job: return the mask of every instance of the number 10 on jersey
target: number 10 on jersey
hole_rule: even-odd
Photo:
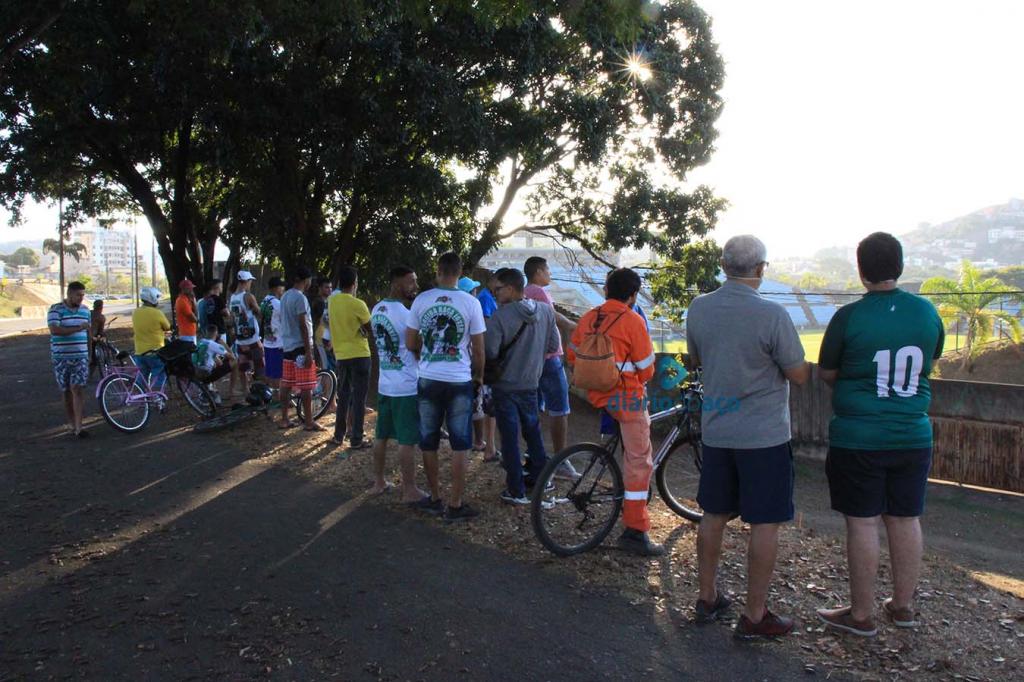
[[[917,394],[920,374],[923,368],[924,362],[923,351],[917,346],[905,346],[896,351],[894,363],[891,351],[887,349],[878,351],[874,356],[873,360],[877,367],[877,376],[876,381],[878,397],[885,398],[890,397],[890,390],[895,392],[898,397],[911,397]]]

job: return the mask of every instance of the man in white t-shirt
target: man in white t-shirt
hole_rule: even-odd
[[[419,353],[418,403],[420,422],[420,445],[431,495],[419,503],[419,508],[431,513],[444,513],[446,521],[464,520],[478,515],[478,511],[462,501],[468,456],[473,440],[472,420],[475,392],[482,383],[485,354],[484,335],[486,328],[480,304],[476,298],[458,289],[457,284],[462,272],[461,260],[456,253],[447,253],[438,258],[437,287],[419,294],[413,303],[406,333],[406,344],[410,351]],[[440,495],[438,453],[443,421],[446,421],[452,453],[452,482],[447,507],[443,505]]]
[[[192,356],[197,378],[202,382],[208,384],[218,403],[220,398],[215,385],[216,381],[232,372],[237,359],[227,348],[218,342],[218,328],[216,324],[209,324],[206,329],[200,331],[200,339]]]
[[[379,373],[377,406],[378,410],[373,447],[375,484],[372,492],[381,493],[392,487],[384,477],[388,439],[397,439],[404,503],[419,503],[427,495],[416,486],[414,452],[420,439],[418,403],[418,356],[406,347],[406,333],[410,312],[407,307],[415,297],[418,289],[416,273],[408,267],[401,266],[391,269],[389,296],[378,303],[371,311],[370,324],[379,361]]]

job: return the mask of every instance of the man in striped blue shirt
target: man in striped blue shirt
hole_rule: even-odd
[[[89,368],[89,359],[92,353],[91,343],[91,315],[89,309],[83,305],[85,286],[76,280],[68,285],[65,300],[50,307],[47,319],[50,335],[51,356],[56,380],[63,393],[65,407],[69,424],[75,437],[86,437],[90,434],[82,430],[83,403],[83,388],[87,383]]]

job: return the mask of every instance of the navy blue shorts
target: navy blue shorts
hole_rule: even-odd
[[[771,447],[751,449],[718,448],[704,444],[702,450],[702,462],[697,501],[704,511],[712,514],[729,515],[738,513],[744,522],[752,524],[782,523],[793,519],[794,464],[790,442]]]
[[[932,448],[893,450],[856,450],[830,446],[826,462],[832,509],[851,517],[869,518],[884,514],[899,517],[917,517],[923,514],[927,482],[932,456]]]

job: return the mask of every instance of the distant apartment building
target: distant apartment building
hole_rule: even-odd
[[[80,261],[76,263],[73,258],[66,259],[66,267],[72,272],[89,272],[104,273],[108,271],[112,275],[132,273],[132,261],[134,250],[134,237],[130,230],[112,228],[108,229],[96,225],[72,230],[71,241],[83,243],[87,251]]]
[[[988,230],[988,240],[989,244],[994,244],[1001,241],[1015,241],[1024,242],[1024,229],[1014,226],[1002,226],[1000,227],[992,228]]]

